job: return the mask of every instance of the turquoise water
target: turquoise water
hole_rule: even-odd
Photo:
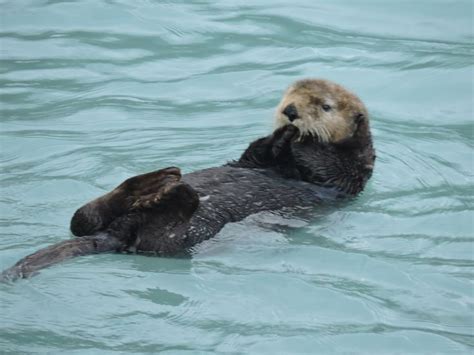
[[[473,11],[471,1],[426,0],[422,1],[218,1],[8,1],[0,2],[1,96],[1,207],[0,269],[6,268],[33,251],[70,237],[68,226],[70,215],[83,203],[107,191],[127,177],[171,165],[179,166],[186,172],[221,164],[238,156],[250,141],[271,131],[273,110],[287,84],[304,77],[322,77],[341,83],[357,93],[369,107],[378,157],[375,173],[365,192],[354,201],[334,208],[319,208],[309,220],[267,213],[226,227],[216,238],[196,247],[192,259],[154,258],[132,255],[99,255],[76,259],[46,270],[34,278],[0,286],[0,352],[35,353],[191,353],[356,353],[433,354],[470,353],[474,347],[473,240]]]

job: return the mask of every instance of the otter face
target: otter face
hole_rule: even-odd
[[[295,83],[288,88],[278,106],[276,114],[276,124],[277,128],[290,124],[296,125],[300,132],[301,138],[310,135],[316,138],[323,143],[338,143],[354,137],[362,129],[368,131],[368,115],[367,110],[359,98],[339,85],[325,80],[311,79],[305,79]]]

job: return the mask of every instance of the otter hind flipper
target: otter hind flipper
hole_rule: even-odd
[[[175,184],[168,189],[167,190],[162,199],[165,204],[170,212],[173,211],[179,215],[183,219],[188,220],[193,214],[199,206],[199,196],[196,190],[192,187],[185,183],[181,182],[176,184]]]
[[[134,204],[143,196],[153,195],[158,193],[171,183],[178,182],[181,178],[180,168],[174,167],[167,168],[133,177],[126,180],[110,192],[88,203],[77,210],[71,219],[70,228],[72,233],[77,236],[82,236],[91,235],[104,230],[117,218],[129,212]]]
[[[145,195],[162,189],[171,182],[178,182],[181,178],[181,173],[179,168],[175,167],[170,167],[152,172],[139,175],[129,178],[117,187],[118,188],[126,191],[129,197],[133,197]]]
[[[150,208],[141,210],[141,222],[139,227],[136,231],[136,237],[134,245],[137,252],[149,253],[161,255],[171,255],[183,250],[185,234],[188,228],[190,219],[199,206],[199,196],[196,190],[186,183],[181,182],[170,185],[160,197],[159,203]]]
[[[180,183],[171,179],[159,189],[151,193],[146,195],[140,196],[134,201],[131,207],[131,210],[138,210],[151,208],[156,207],[165,202],[169,201],[174,196],[177,198],[175,188],[177,188]]]
[[[129,178],[111,192],[81,207],[75,214],[71,222],[71,229],[74,234],[83,237],[63,241],[40,250],[20,260],[12,267],[0,274],[0,281],[12,281],[19,278],[26,278],[32,276],[42,269],[68,259],[83,255],[124,250],[132,243],[136,242],[137,235],[148,228],[164,226],[163,232],[174,229],[176,230],[185,225],[199,205],[199,199],[196,191],[188,185],[179,181],[181,177],[179,168],[169,168]],[[147,208],[139,209],[131,207],[138,201],[146,201],[146,196],[161,196]],[[144,251],[155,251],[149,243]],[[146,233],[151,237],[160,231],[155,229],[154,233]],[[141,239],[146,242],[147,237]]]

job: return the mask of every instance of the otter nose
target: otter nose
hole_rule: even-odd
[[[287,105],[283,111],[282,112],[283,114],[287,116],[290,121],[291,122],[295,121],[294,120],[299,118],[297,108],[296,110],[296,106],[292,103],[288,105]]]

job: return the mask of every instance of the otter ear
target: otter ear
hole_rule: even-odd
[[[356,125],[358,125],[362,122],[364,121],[365,117],[366,116],[362,113],[357,113],[355,117],[355,121]]]
[[[354,129],[352,135],[336,143],[336,145],[342,149],[353,149],[361,145],[361,136],[363,136],[366,129],[367,125],[363,124],[368,121],[366,121],[366,116],[362,113],[357,113],[354,117]]]
[[[357,113],[354,118],[355,127],[354,131],[353,136],[354,137],[358,135],[363,134],[364,131],[367,130],[367,116],[363,113]]]

